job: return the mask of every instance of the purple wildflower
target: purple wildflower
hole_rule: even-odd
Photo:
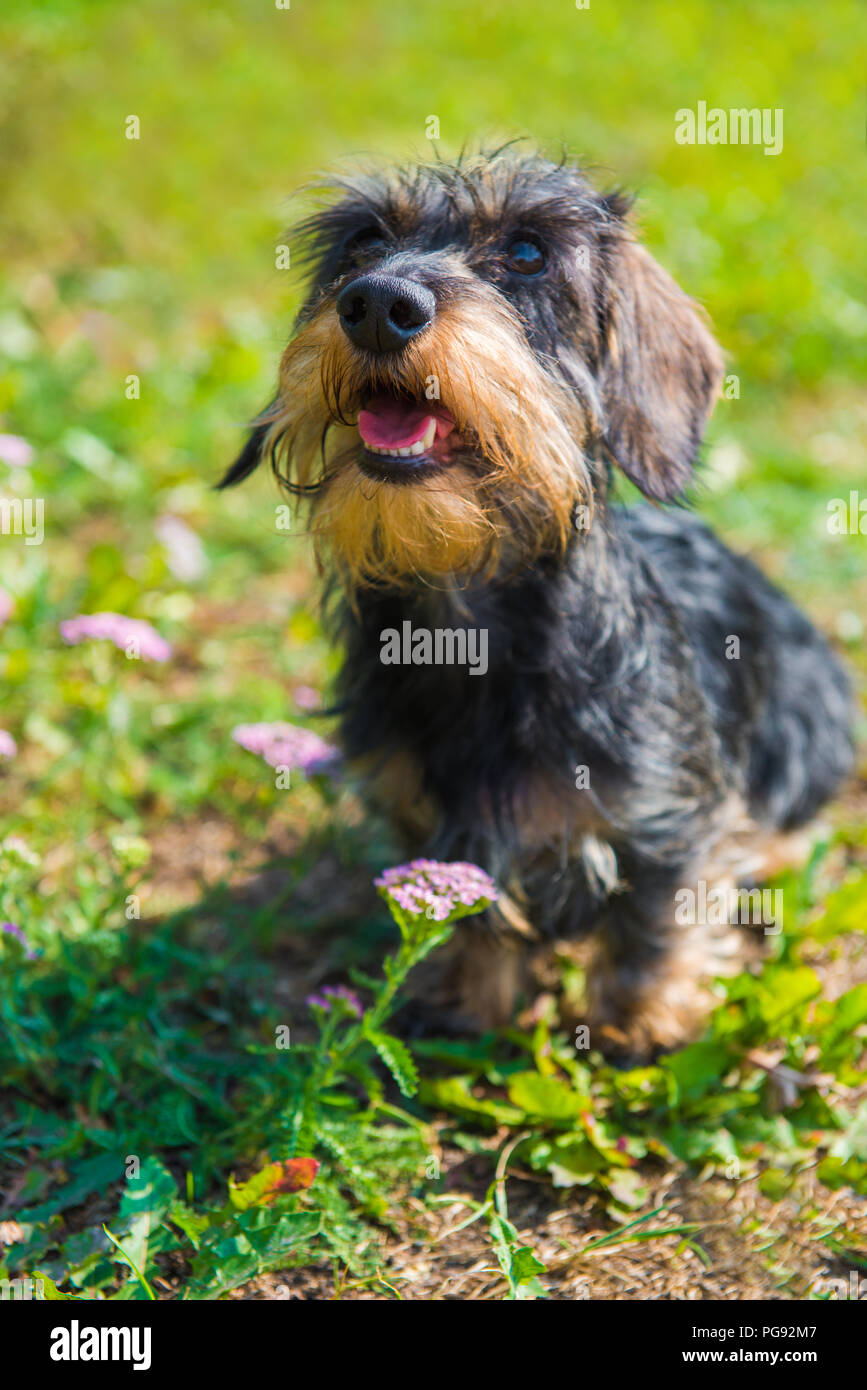
[[[12,758],[16,756],[18,750],[17,745],[14,739],[7,731],[0,729],[0,758]]]
[[[14,601],[5,589],[0,589],[0,627],[11,617],[14,610]]]
[[[74,645],[87,640],[108,640],[132,657],[159,662],[166,662],[172,654],[171,647],[148,622],[112,612],[80,615],[60,623],[61,636],[67,644]]]
[[[33,447],[22,437],[11,434],[0,434],[0,457],[9,467],[27,467],[32,461],[34,454]]]
[[[309,712],[320,708],[320,697],[318,692],[312,687],[305,685],[299,685],[292,691],[294,700],[298,708]]]
[[[166,513],[157,520],[155,530],[166,552],[166,562],[172,574],[182,581],[193,582],[203,577],[208,567],[205,551],[199,536],[183,519]]]
[[[447,921],[455,911],[465,910],[496,901],[498,895],[493,880],[478,866],[464,862],[443,863],[435,860],[417,859],[406,864],[387,869],[374,882],[380,893],[402,911],[418,917],[423,915],[434,921]]]
[[[356,992],[345,986],[327,986],[318,994],[313,994],[307,997],[306,1002],[310,1007],[317,1007],[329,1012],[334,1001],[342,1001],[350,1013],[357,1018],[361,1018],[363,1011],[362,1004]]]
[[[312,731],[286,722],[277,721],[272,723],[266,722],[236,726],[232,731],[232,738],[245,749],[261,757],[272,767],[284,766],[298,769],[308,775],[328,770],[335,764],[339,757],[339,750]]]
[[[11,922],[4,922],[0,924],[0,932],[8,934],[14,937],[24,949],[27,959],[33,959],[36,957],[37,953],[29,948],[25,934],[20,926]]]

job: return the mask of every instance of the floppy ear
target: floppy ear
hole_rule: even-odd
[[[615,252],[613,300],[610,308],[599,384],[605,413],[604,441],[617,464],[648,497],[662,501],[678,496],[689,482],[704,429],[720,387],[723,371],[722,352],[705,323],[700,310],[643,247],[625,238]]]
[[[244,447],[217,485],[218,490],[234,485],[242,481],[251,474],[262,460],[262,450],[269,428],[267,424],[260,423],[253,426]]]

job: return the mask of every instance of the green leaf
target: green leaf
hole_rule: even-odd
[[[276,1222],[257,1227],[255,1223],[265,1215],[260,1211],[250,1211],[240,1216],[226,1227],[214,1231],[193,1261],[194,1282],[189,1286],[189,1297],[195,1300],[214,1299],[270,1268],[280,1267],[288,1257],[320,1233],[321,1219],[317,1213],[300,1212],[283,1214]]]
[[[795,1181],[795,1174],[776,1167],[771,1167],[764,1171],[759,1178],[758,1185],[760,1191],[773,1202],[780,1202],[791,1190]]]
[[[102,1230],[118,1251],[122,1261],[129,1267],[138,1280],[148,1299],[156,1301],[156,1296],[144,1274],[131,1256],[125,1249],[116,1236],[103,1223]]]
[[[139,1176],[127,1178],[120,1205],[117,1221],[124,1244],[124,1250],[136,1270],[146,1271],[148,1266],[148,1251],[151,1234],[168,1212],[178,1195],[175,1180],[158,1158],[146,1157],[141,1164]]]
[[[833,1002],[833,1013],[821,1036],[822,1054],[829,1052],[839,1041],[849,1038],[856,1028],[867,1021],[867,983],[861,983]]]
[[[851,1186],[855,1192],[862,1196],[867,1195],[867,1162],[853,1157],[844,1160],[838,1157],[827,1157],[818,1164],[817,1175],[824,1184],[833,1190],[846,1186]]]
[[[20,1222],[41,1222],[53,1215],[70,1207],[78,1205],[94,1192],[104,1192],[109,1185],[123,1178],[123,1166],[116,1154],[102,1154],[71,1167],[68,1178],[56,1196],[36,1207],[17,1213],[15,1218]]]
[[[200,1248],[201,1238],[210,1226],[210,1219],[207,1215],[197,1213],[183,1202],[178,1202],[173,1205],[168,1214],[168,1219],[186,1235],[196,1251]]]
[[[470,1078],[461,1076],[421,1081],[420,1098],[425,1104],[462,1114],[485,1118],[497,1125],[502,1124],[515,1126],[523,1124],[526,1118],[523,1111],[499,1101],[487,1098],[477,1098],[470,1093]]]
[[[809,927],[809,934],[813,939],[823,942],[850,931],[863,931],[867,913],[867,875],[863,875],[854,881],[846,883],[828,896],[823,914]]]
[[[775,1027],[782,1019],[821,994],[821,983],[813,970],[808,967],[782,968],[766,970],[756,988],[756,1000],[759,1015],[764,1023],[770,1027]]]
[[[678,1100],[689,1100],[703,1095],[709,1090],[718,1086],[722,1077],[730,1065],[731,1054],[728,1048],[720,1043],[712,1041],[700,1041],[662,1058],[660,1065],[675,1080]]]
[[[393,1035],[365,1027],[364,1035],[374,1048],[394,1078],[402,1094],[408,1097],[415,1095],[418,1089],[418,1073],[414,1060],[404,1043]]]
[[[512,1256],[511,1267],[512,1278],[519,1284],[530,1280],[537,1274],[545,1271],[546,1266],[535,1254],[531,1246],[522,1246],[517,1249]]]
[[[158,1218],[166,1213],[177,1198],[177,1187],[173,1176],[158,1158],[150,1156],[141,1161],[139,1176],[127,1178],[120,1202],[119,1218],[121,1222],[147,1211]]]
[[[59,1289],[54,1281],[43,1271],[37,1269],[32,1276],[34,1284],[37,1288],[41,1287],[41,1300],[46,1301],[82,1301],[81,1296],[64,1292]]]
[[[586,1186],[594,1182],[610,1168],[605,1158],[588,1139],[576,1138],[564,1143],[547,1146],[547,1158],[542,1152],[534,1155],[533,1166],[545,1166],[551,1175],[554,1187]]]
[[[518,1245],[519,1238],[516,1227],[503,1215],[492,1209],[489,1220],[489,1228],[500,1267],[508,1283],[510,1299],[524,1301],[545,1296],[545,1291],[535,1275],[545,1270],[545,1266],[536,1256],[531,1247]]]
[[[578,1095],[563,1081],[553,1076],[545,1076],[533,1071],[524,1071],[513,1075],[508,1079],[507,1091],[510,1101],[530,1115],[556,1121],[568,1121],[590,1107],[589,1098]]]

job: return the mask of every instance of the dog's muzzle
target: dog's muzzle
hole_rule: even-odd
[[[342,328],[354,346],[382,353],[399,351],[431,325],[436,313],[436,301],[431,291],[414,281],[401,277],[373,272],[356,278],[343,289],[337,300],[337,310]]]

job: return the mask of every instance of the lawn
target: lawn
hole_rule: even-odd
[[[0,446],[0,499],[42,502],[44,536],[0,533],[0,919],[18,929],[0,932],[0,1278],[40,1278],[48,1296],[99,1298],[827,1298],[827,1280],[867,1267],[867,790],[862,769],[816,830],[810,862],[784,881],[785,931],[768,939],[766,970],[722,982],[705,1038],[652,1066],[623,1072],[579,1046],[560,1020],[581,1003],[582,959],[566,945],[538,965],[538,991],[511,1031],[479,1040],[405,1045],[390,1029],[391,987],[433,942],[393,910],[372,882],[402,854],[345,780],[322,772],[277,787],[272,769],[231,737],[237,725],[286,719],[329,739],[328,691],[337,663],[318,626],[315,573],[306,540],[275,526],[276,489],[265,475],[229,495],[212,491],[249,418],[266,402],[299,296],[300,275],[277,265],[294,191],[322,170],[366,154],[428,157],[428,118],[438,117],[443,151],[517,132],[558,153],[564,142],[602,184],[629,187],[651,250],[709,310],[729,358],[730,387],[710,430],[696,506],[730,544],[753,555],[823,626],[864,690],[867,535],[829,530],[829,505],[865,487],[867,312],[863,304],[863,57],[855,0],[656,3],[521,6],[295,0],[287,11],[257,0],[117,6],[106,0],[7,0],[0,22],[0,433],[21,442]],[[674,113],[697,102],[784,110],[784,150],[677,144]],[[104,610],[146,621],[172,646],[167,661],[132,660],[106,642],[65,643],[60,623]],[[341,982],[358,994],[347,999],[321,992]]]

